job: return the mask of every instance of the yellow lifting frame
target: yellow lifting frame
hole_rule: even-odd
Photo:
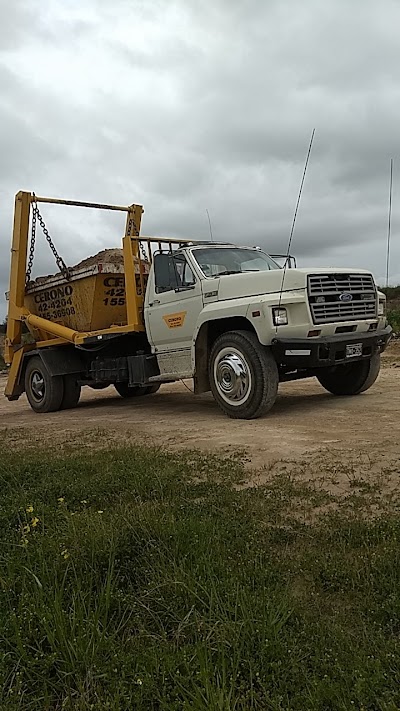
[[[49,340],[37,343],[35,347],[42,347],[54,343],[54,336],[58,343],[82,343],[87,337],[98,333],[80,333],[61,325],[39,317],[29,312],[24,304],[30,217],[31,206],[33,202],[65,205],[124,212],[127,212],[125,232],[123,240],[124,269],[126,276],[126,298],[128,322],[126,326],[107,329],[105,333],[112,331],[124,333],[144,330],[142,319],[144,296],[143,266],[139,252],[139,239],[143,206],[135,204],[123,206],[41,197],[25,191],[19,191],[15,197],[15,203],[11,257],[9,299],[5,351],[5,362],[11,364],[6,391],[7,396],[11,397],[18,389],[18,379],[24,351],[32,349],[32,345],[26,347],[22,343],[22,326],[23,322],[50,335]],[[133,257],[139,258],[140,270],[141,293],[137,293]]]

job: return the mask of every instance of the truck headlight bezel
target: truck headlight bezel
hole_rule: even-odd
[[[287,309],[283,307],[275,307],[273,308],[272,309],[272,316],[273,324],[276,326],[288,325],[288,318]]]
[[[386,299],[379,299],[378,304],[378,317],[384,317],[386,314]]]

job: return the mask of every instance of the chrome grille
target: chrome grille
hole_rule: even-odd
[[[377,295],[373,277],[368,274],[333,274],[308,275],[308,296],[314,324],[371,319],[377,317]]]

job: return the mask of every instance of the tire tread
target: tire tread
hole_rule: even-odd
[[[216,340],[211,350],[209,361],[209,376],[212,393],[221,410],[230,417],[234,419],[256,419],[267,413],[271,409],[275,402],[277,394],[279,379],[277,366],[272,354],[266,347],[262,346],[255,333],[239,330],[222,333]],[[216,356],[221,347],[225,347],[229,342],[237,348],[241,348],[245,350],[246,359],[249,358],[252,369],[255,386],[255,390],[252,398],[242,406],[230,406],[220,397],[213,381],[213,364]]]

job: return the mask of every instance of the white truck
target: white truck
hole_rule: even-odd
[[[245,246],[145,237],[139,235],[142,206],[134,205],[124,208],[39,198],[30,193],[17,193],[10,284],[6,359],[11,367],[5,395],[12,401],[25,391],[31,406],[37,413],[77,406],[83,384],[99,389],[113,384],[123,398],[153,394],[164,383],[193,378],[195,394],[211,391],[219,407],[231,418],[253,419],[267,413],[275,402],[280,382],[315,377],[332,395],[358,395],[372,386],[380,370],[380,355],[392,335],[385,316],[385,296],[378,290],[371,272],[357,269],[314,269],[282,268],[261,249]],[[39,215],[37,202],[56,202],[128,211],[120,264],[101,262],[69,272],[58,256],[61,273],[46,281],[26,283],[29,217],[33,209],[35,227]],[[33,342],[23,345],[21,341],[21,324],[26,323]]]

